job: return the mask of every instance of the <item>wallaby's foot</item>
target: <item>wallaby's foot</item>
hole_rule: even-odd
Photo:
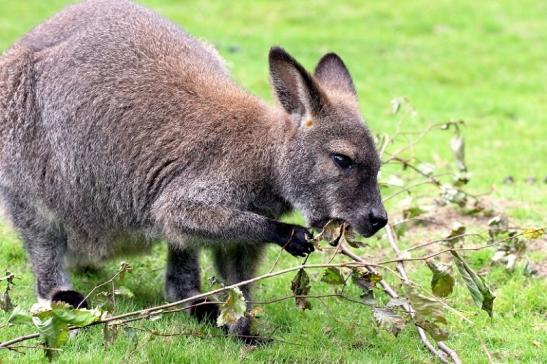
[[[51,297],[51,302],[63,302],[68,304],[76,308],[83,308],[88,309],[89,307],[88,303],[85,298],[82,294],[76,291],[72,290],[60,290],[53,293]]]
[[[304,257],[315,250],[313,244],[309,242],[313,237],[311,233],[306,229],[300,226],[296,225],[283,224],[281,228],[278,232],[276,242],[288,252],[294,256]]]
[[[268,345],[273,341],[271,338],[263,337],[256,335],[238,335],[240,336],[236,336],[238,340],[242,342],[243,344],[251,346],[264,346]]]
[[[270,338],[262,337],[258,335],[252,333],[251,326],[252,318],[248,316],[244,316],[238,320],[235,324],[229,325],[224,327],[225,331],[232,335],[236,338],[242,343],[246,345],[255,346],[261,346],[269,344],[272,340]]]
[[[200,300],[195,302],[194,301],[194,306],[190,308],[190,314],[194,317],[200,322],[208,323],[211,324],[215,324],[220,311],[218,305],[214,303],[208,302],[205,300]]]

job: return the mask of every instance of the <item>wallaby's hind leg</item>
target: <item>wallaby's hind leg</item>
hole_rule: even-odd
[[[66,236],[62,225],[56,222],[54,216],[49,216],[48,212],[29,202],[12,195],[7,200],[8,212],[12,215],[15,226],[22,236],[25,248],[29,257],[35,277],[36,292],[38,300],[43,302],[52,301],[60,301],[68,303],[75,307],[88,307],[82,294],[72,290],[71,283],[65,268]]]
[[[255,276],[257,266],[260,260],[263,248],[255,244],[245,244],[232,245],[224,248],[217,248],[214,252],[214,259],[217,270],[223,279],[226,285],[232,284],[247,280]],[[228,327],[228,331],[246,342],[252,343],[256,343],[251,334],[251,317],[245,316],[236,323]],[[247,285],[240,288],[247,303],[247,312],[251,307],[250,301],[252,300],[251,290],[251,286]]]
[[[185,299],[191,297],[200,293],[200,279],[199,250],[195,248],[180,248],[174,245],[170,244],[168,250],[168,255],[165,279],[165,297],[169,302],[173,302]],[[204,304],[190,308],[190,313],[200,321],[207,320],[215,320],[218,314],[218,307],[213,304]],[[191,302],[186,305],[189,306],[200,302]]]

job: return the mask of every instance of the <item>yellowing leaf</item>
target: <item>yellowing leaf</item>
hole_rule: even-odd
[[[527,228],[522,232],[522,236],[527,239],[529,240],[533,240],[538,239],[544,235],[544,229],[542,228]]]
[[[246,302],[244,297],[240,289],[236,287],[227,291],[228,292],[228,296],[226,300],[220,307],[220,311],[219,315],[217,319],[217,325],[222,326],[234,324],[242,317],[244,316],[246,309]]]

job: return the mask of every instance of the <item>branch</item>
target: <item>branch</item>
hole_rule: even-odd
[[[361,262],[349,262],[345,263],[319,264],[300,265],[274,272],[272,272],[214,290],[171,303],[166,304],[113,316],[96,321],[88,325],[80,327],[70,327],[69,330],[81,329],[97,325],[110,323],[123,324],[132,321],[148,318],[155,315],[181,311],[202,304],[209,304],[212,302],[203,302],[192,306],[180,307],[185,304],[224,292],[236,288],[269,278],[285,274],[302,269],[317,269],[333,267],[346,267],[348,268],[365,265]],[[29,335],[21,336],[5,342],[0,343],[0,349],[7,349],[14,344],[39,337],[40,333],[35,333]],[[371,263],[370,267],[376,266]],[[168,309],[172,310],[166,311]]]
[[[421,327],[415,326],[418,332],[421,340],[426,347],[431,353],[437,357],[444,363],[449,363],[440,352],[436,350]],[[363,263],[367,269],[372,273],[377,273],[373,266],[366,264],[363,259],[351,251],[346,245],[340,244],[342,253],[355,261]],[[396,299],[400,297],[394,290],[383,278],[380,282],[380,284],[384,290],[390,297]],[[412,316],[413,311],[410,304],[404,306],[406,312]]]
[[[391,226],[388,223],[385,228],[388,240],[390,244],[396,255],[400,255],[401,252],[397,244],[396,239]],[[447,355],[452,359],[455,364],[461,364],[458,354],[442,342],[437,342],[438,347]],[[397,269],[403,278],[405,283],[409,281],[409,280],[404,267],[404,263],[401,261],[396,262]],[[408,311],[412,318],[414,315],[414,311],[410,304],[408,304]],[[443,361],[446,361],[446,359],[440,355],[440,353],[435,350],[435,354]],[[427,338],[424,331],[423,336],[420,332],[420,336],[422,339]]]

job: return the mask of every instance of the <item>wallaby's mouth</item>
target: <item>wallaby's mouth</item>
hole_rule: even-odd
[[[319,230],[323,230],[327,225],[331,223],[334,225],[341,226],[339,225],[345,224],[349,229],[351,228],[347,221],[344,220],[339,218],[326,217],[319,219],[310,221],[310,225],[311,227]]]
[[[364,237],[368,238],[374,235],[379,229],[379,228],[372,227],[370,223],[351,225],[348,220],[343,219],[339,218],[326,217],[315,220],[310,220],[310,226],[320,231],[325,231],[328,225],[332,227],[342,227],[344,224],[346,232],[355,233]],[[380,228],[386,224],[384,223]]]

